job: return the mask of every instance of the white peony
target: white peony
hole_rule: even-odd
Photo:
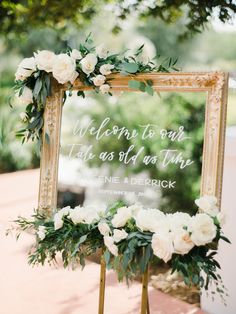
[[[127,238],[128,234],[124,229],[120,230],[119,229],[115,229],[114,228],[113,233],[114,242],[118,243],[119,242],[122,240]]]
[[[217,217],[217,219],[219,223],[221,226],[225,224],[226,220],[226,215],[224,213],[220,212],[219,212],[216,217]]]
[[[57,212],[59,213],[63,216],[65,216],[69,215],[69,214],[71,210],[70,206],[67,206],[65,207],[59,210],[61,211]]]
[[[22,104],[29,105],[27,104],[33,103],[33,94],[31,89],[26,86],[25,86],[21,95],[19,96],[18,97],[18,98]]]
[[[34,53],[35,60],[37,67],[39,70],[43,70],[47,72],[52,72],[53,68],[54,61],[56,56],[54,52],[46,50],[41,50],[43,51],[39,51],[36,53]]]
[[[188,253],[194,246],[194,244],[192,240],[191,239],[189,232],[183,229],[179,229],[175,231],[172,233],[174,249],[175,253],[183,255]]]
[[[100,86],[104,84],[106,79],[106,77],[102,75],[98,75],[92,79],[95,86]]]
[[[63,227],[63,222],[64,224],[63,219],[63,215],[59,213],[56,213],[54,216],[54,229],[57,230]]]
[[[82,207],[78,206],[71,210],[70,209],[69,217],[75,225],[76,224],[80,223],[91,224],[97,222],[100,218],[97,210],[96,209],[96,208],[89,206],[91,207]]]
[[[114,244],[114,240],[113,237],[109,236],[104,236],[104,243],[105,245],[111,253],[115,256],[119,255],[118,254],[118,247]]]
[[[46,237],[46,227],[44,226],[39,226],[38,229],[37,234],[39,238],[41,241],[45,239],[44,238]]]
[[[84,223],[89,224],[95,223],[95,222],[99,221],[100,217],[99,216],[98,210],[94,207],[90,206],[84,208]]]
[[[117,228],[123,227],[132,216],[132,211],[127,207],[122,207],[118,209],[116,214],[114,216],[111,222],[114,227]]]
[[[181,212],[176,212],[172,214],[168,214],[167,217],[169,229],[170,231],[174,231],[176,230],[185,228],[186,229],[189,231],[191,231],[192,222],[192,218],[189,214]]]
[[[69,82],[73,83],[78,76],[79,75],[77,71],[76,73],[76,65],[75,60],[66,54],[61,54],[56,56],[53,65],[53,76],[59,83],[63,84]]]
[[[114,69],[114,65],[109,64],[105,64],[101,66],[99,70],[102,75],[107,75],[111,74],[111,70]]]
[[[96,52],[99,58],[106,59],[108,54],[108,50],[106,46],[104,46],[106,45],[102,43],[101,45],[100,43],[100,45],[96,47]]]
[[[174,252],[174,247],[172,242],[172,238],[170,233],[162,232],[164,233],[155,234],[153,235],[152,240],[152,247],[154,254],[155,255],[166,262],[167,262],[171,259],[172,255]]]
[[[211,242],[216,236],[216,234],[217,230],[212,218],[208,215],[203,213],[200,213],[193,217],[192,231],[191,238],[195,245],[199,246],[204,245]]]
[[[78,60],[82,59],[82,55],[80,51],[76,49],[73,49],[70,55],[73,59]]]
[[[111,231],[109,225],[105,222],[99,222],[98,225],[98,229],[100,233],[104,236],[105,236],[109,235],[110,231]]]
[[[16,80],[20,80],[22,81],[26,79],[28,77],[35,71],[36,71],[36,67],[35,58],[33,57],[29,58],[24,58],[20,63],[18,66],[17,70],[15,74],[15,76]]]
[[[90,53],[86,55],[80,62],[82,69],[82,70],[85,74],[89,74],[93,72],[97,63],[97,58],[95,54],[91,53]]]
[[[102,85],[101,85],[99,89],[102,94],[105,94],[109,92],[110,90],[110,85],[108,84],[104,84]]]
[[[137,227],[143,231],[146,231],[157,232],[164,223],[165,215],[164,213],[157,209],[143,209],[138,212],[136,217],[135,218]]]
[[[214,196],[207,195],[200,197],[201,198],[195,200],[195,204],[198,206],[201,211],[210,215],[215,216],[218,214],[219,210],[217,206],[217,198]]]
[[[82,223],[84,220],[85,215],[84,210],[84,208],[79,206],[75,207],[75,208],[70,210],[69,217],[72,221],[75,224]]]
[[[134,205],[129,206],[129,208],[132,212],[132,216],[135,218],[140,210],[144,210],[143,209],[142,205],[138,204],[134,204]]]

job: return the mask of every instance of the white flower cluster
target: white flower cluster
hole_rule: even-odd
[[[194,246],[202,246],[213,241],[216,236],[217,229],[212,216],[217,216],[216,208],[217,199],[209,196],[205,196],[195,201],[197,204],[201,204],[201,210],[202,212],[192,217],[188,213],[177,212],[173,214],[165,214],[157,209],[144,209],[138,205],[133,205],[129,207],[120,207],[111,222],[114,228],[123,228],[130,219],[134,218],[137,227],[142,231],[153,232],[152,241],[152,247],[154,254],[166,262],[169,261],[174,253],[183,255],[188,253]],[[99,225],[99,231],[104,237],[104,241],[105,245],[112,254],[117,256],[118,252],[118,248],[115,244],[124,239],[128,236],[124,229],[114,229],[113,234],[108,224],[100,222]],[[117,238],[118,231],[120,231],[120,237]],[[213,215],[213,210],[215,214]]]
[[[151,243],[154,254],[161,259],[167,262],[171,259],[173,254],[178,254],[182,255],[186,254],[195,246],[202,246],[212,242],[215,238],[217,233],[217,227],[214,222],[215,216],[218,220],[219,211],[216,208],[217,201],[215,197],[209,196],[203,196],[195,201],[200,208],[200,212],[193,217],[186,213],[178,212],[171,214],[165,214],[157,209],[145,209],[140,205],[136,204],[128,207],[120,207],[110,222],[103,209],[98,210],[96,207],[87,206],[83,207],[78,206],[72,209],[68,206],[63,208],[54,215],[54,229],[57,230],[63,227],[65,216],[75,224],[83,223],[84,224],[97,224],[99,232],[103,237],[105,246],[114,256],[118,256],[118,248],[117,243],[127,238],[128,234],[125,230],[126,224],[132,219],[135,221],[136,227],[143,232],[149,232],[153,233]],[[46,229],[43,225],[38,228],[37,234],[40,240],[44,239],[46,235]]]
[[[98,62],[98,58],[105,60],[108,55],[108,51],[104,44],[102,44],[96,48],[95,53],[89,53],[83,57],[80,51],[76,49],[71,50],[70,55],[63,53],[56,55],[53,51],[44,50],[34,53],[34,57],[23,59],[18,66],[15,76],[16,80],[23,81],[32,75],[37,70],[42,70],[48,73],[52,73],[53,77],[61,84],[69,82],[73,84],[75,80],[80,74],[76,71],[76,62],[78,59],[82,72],[88,76],[93,73]],[[106,83],[106,75],[109,75],[114,68],[114,65],[105,62],[99,69],[100,74],[96,75],[92,77],[93,84],[98,87],[102,94],[108,93],[110,89],[110,85]],[[28,104],[33,101],[33,95],[31,89],[25,87],[20,99],[23,103]]]
[[[78,206],[73,209],[69,207],[71,206],[67,206],[58,211],[54,216],[54,226],[55,230],[62,228],[64,223],[63,218],[66,217],[72,221],[75,225],[81,223],[86,224],[90,224],[98,222],[103,213],[103,209],[98,209],[92,206],[83,207],[79,206]]]
[[[112,235],[112,232],[109,226],[106,222],[102,221],[98,224],[99,233],[100,232],[104,237],[104,243],[108,250],[115,256],[119,255],[118,254],[118,248],[116,244],[114,243],[118,243],[122,240],[126,239],[128,235],[128,233],[123,229],[114,229]]]

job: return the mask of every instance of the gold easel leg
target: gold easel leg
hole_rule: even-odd
[[[149,300],[148,291],[147,292],[147,314],[151,314],[150,313]]]
[[[104,307],[105,293],[105,289],[106,271],[106,265],[103,254],[102,254],[101,258],[100,275],[100,281],[99,298],[99,307],[98,314],[104,314]]]
[[[148,297],[148,267],[147,269],[143,275],[142,282],[142,291],[141,308],[141,314],[150,314],[149,302]]]

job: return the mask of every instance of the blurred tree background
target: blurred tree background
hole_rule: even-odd
[[[100,1],[90,0],[74,1],[70,0],[52,1],[47,0],[35,1],[8,1],[2,0],[0,4],[0,155],[0,173],[39,166],[39,162],[34,145],[28,144],[22,147],[20,142],[15,139],[14,133],[16,129],[20,128],[19,115],[24,109],[13,97],[11,101],[13,108],[9,108],[9,98],[12,94],[12,88],[14,84],[14,73],[17,65],[23,57],[30,57],[34,51],[45,49],[53,50],[58,53],[68,45],[75,49],[90,31],[93,35],[96,45],[104,41],[112,51],[129,49],[134,50],[143,43],[145,44],[144,54],[149,57],[154,57],[157,53],[167,56],[179,56],[179,64],[184,71],[219,70],[229,71],[231,76],[230,84],[234,85],[234,78],[236,74],[236,43],[235,38],[236,26],[227,26],[222,23],[233,22],[233,14],[236,10],[236,5],[234,1],[227,0],[221,1],[205,1],[162,0],[158,1],[146,0],[121,0],[117,1],[107,0]],[[182,117],[181,123],[191,129],[203,118],[204,110],[204,101],[190,98],[186,95],[181,95],[177,98],[170,95],[161,98],[160,103],[164,107],[174,109],[170,122],[168,112],[164,119],[166,123],[180,124],[179,117]],[[164,195],[167,203],[188,205],[196,193],[196,186],[192,183],[191,176],[181,178],[186,187],[184,191],[176,191],[176,195]],[[236,124],[236,98],[235,91],[231,88],[229,98],[228,125]],[[202,141],[197,133],[195,141],[192,145],[192,153],[198,161],[196,171],[196,182],[198,182],[201,162],[200,158]],[[114,119],[119,119],[119,115],[113,113]],[[175,110],[181,111],[174,116]],[[126,123],[136,123],[130,120]]]

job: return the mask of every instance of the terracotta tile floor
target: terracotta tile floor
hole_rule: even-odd
[[[0,250],[1,254],[0,263],[1,270],[0,291],[0,314],[92,314],[97,313],[98,287],[99,279],[99,265],[89,262],[84,271],[71,271],[46,267],[37,267],[33,268],[28,265],[26,253],[32,241],[32,237],[28,234],[24,234],[17,243],[13,237],[5,238],[5,231],[10,225],[10,221],[16,218],[18,214],[28,215],[32,212],[32,208],[36,206],[37,202],[39,170],[30,170],[20,172],[0,175],[0,189],[1,193],[0,202]],[[125,284],[118,284],[114,272],[107,272],[107,281],[105,313],[110,314],[135,314],[139,313],[141,285],[137,283],[132,284],[128,289]],[[151,314],[204,314],[200,310],[188,304],[175,299],[150,287]]]

